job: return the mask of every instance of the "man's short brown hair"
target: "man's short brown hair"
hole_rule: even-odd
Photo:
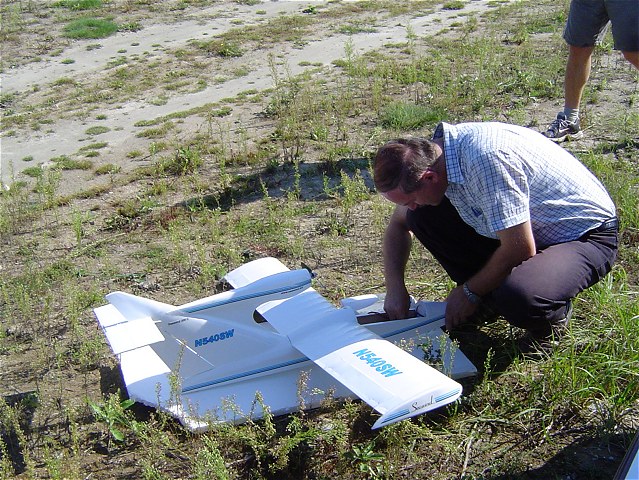
[[[387,192],[399,188],[405,193],[411,193],[417,190],[423,173],[436,162],[437,158],[433,142],[423,138],[409,138],[405,139],[397,139],[390,141],[378,149],[374,161],[374,181],[376,188],[379,192]]]

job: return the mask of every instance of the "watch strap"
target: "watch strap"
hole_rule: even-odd
[[[471,291],[466,282],[463,285],[463,289],[464,293],[469,301],[474,304],[478,304],[481,303],[482,299],[480,296]]]

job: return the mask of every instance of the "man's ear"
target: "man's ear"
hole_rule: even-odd
[[[437,175],[438,175],[436,171],[432,170],[430,167],[425,171],[423,172],[420,178],[420,182],[425,182],[429,181],[436,180]]]

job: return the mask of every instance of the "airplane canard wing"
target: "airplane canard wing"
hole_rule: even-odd
[[[453,402],[461,395],[462,389],[460,384],[390,342],[383,339],[368,329],[359,325],[354,311],[350,309],[337,309],[312,288],[278,305],[266,310],[263,315],[273,327],[288,337],[292,345],[382,415],[371,428],[379,428],[426,412]]]

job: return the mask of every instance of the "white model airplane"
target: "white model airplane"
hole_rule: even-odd
[[[381,322],[381,315],[371,315],[381,304],[377,296],[360,296],[342,300],[342,308],[335,307],[311,287],[312,274],[306,269],[290,270],[275,258],[265,258],[248,263],[229,273],[225,278],[234,289],[177,307],[121,292],[107,294],[109,304],[95,309],[95,313],[114,354],[118,357],[129,397],[141,403],[168,411],[191,430],[202,430],[217,422],[239,422],[263,416],[260,407],[268,406],[274,415],[294,412],[303,403],[307,407],[317,407],[330,391],[335,398],[358,397],[382,414],[372,428],[385,426],[453,402],[463,392],[460,384],[423,361],[424,357],[440,356],[445,371],[457,378],[476,374],[476,369],[461,351],[455,350],[442,330],[445,303],[418,302],[410,319]],[[258,391],[264,403],[255,402]]]

